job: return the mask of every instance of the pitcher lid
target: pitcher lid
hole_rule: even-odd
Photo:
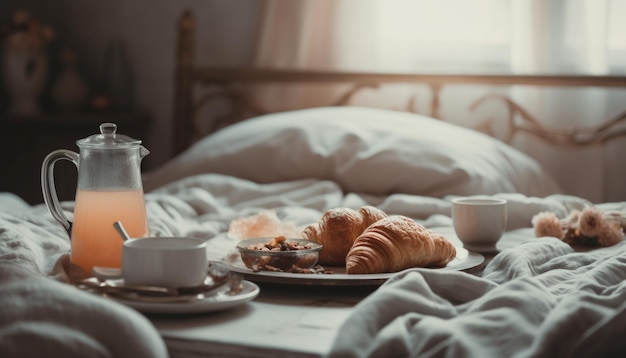
[[[98,147],[111,149],[114,148],[127,148],[139,145],[143,142],[140,140],[134,139],[125,135],[115,133],[117,130],[117,125],[113,123],[102,123],[99,127],[101,133],[92,135],[76,142],[79,147]]]

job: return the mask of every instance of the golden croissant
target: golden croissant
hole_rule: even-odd
[[[456,256],[456,250],[453,245],[438,233],[427,229],[410,218],[402,216],[390,216],[376,222],[365,230],[355,241],[348,253],[346,259],[346,273],[351,274],[365,274],[395,272],[412,267],[443,267]]]
[[[324,246],[320,252],[318,263],[322,265],[341,266],[345,265],[346,256],[353,244],[355,239],[369,226],[373,223],[387,216],[383,211],[372,206],[363,206],[358,211],[348,208],[338,208],[327,210],[317,223],[307,226],[303,231],[303,237],[320,243]]]

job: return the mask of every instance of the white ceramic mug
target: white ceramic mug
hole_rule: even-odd
[[[122,277],[127,285],[146,285],[166,287],[187,287],[201,285],[207,277],[208,261],[206,241],[194,238],[178,237],[149,237],[145,238],[131,239],[125,241],[122,250]]]
[[[507,222],[507,203],[505,199],[493,198],[467,197],[457,198],[452,200],[452,215],[454,230],[461,241],[468,247],[494,247],[505,231]]]

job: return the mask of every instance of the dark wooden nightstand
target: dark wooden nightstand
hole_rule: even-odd
[[[70,114],[44,115],[37,117],[22,117],[0,116],[0,149],[2,154],[0,158],[0,191],[7,191],[15,193],[31,204],[43,203],[43,198],[41,190],[41,165],[46,155],[57,149],[68,149],[79,153],[76,141],[91,135],[99,133],[99,125],[107,121],[118,124],[118,133],[138,139],[146,138],[150,121],[148,116],[143,114],[124,114],[112,113],[90,114]],[[77,178],[77,168],[69,161],[59,161],[55,166],[55,181],[59,200],[74,200]]]

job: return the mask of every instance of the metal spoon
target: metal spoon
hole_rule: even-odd
[[[130,238],[128,234],[125,230],[121,222],[119,221],[117,221],[113,223],[113,227],[122,238],[125,241],[129,240]]]

